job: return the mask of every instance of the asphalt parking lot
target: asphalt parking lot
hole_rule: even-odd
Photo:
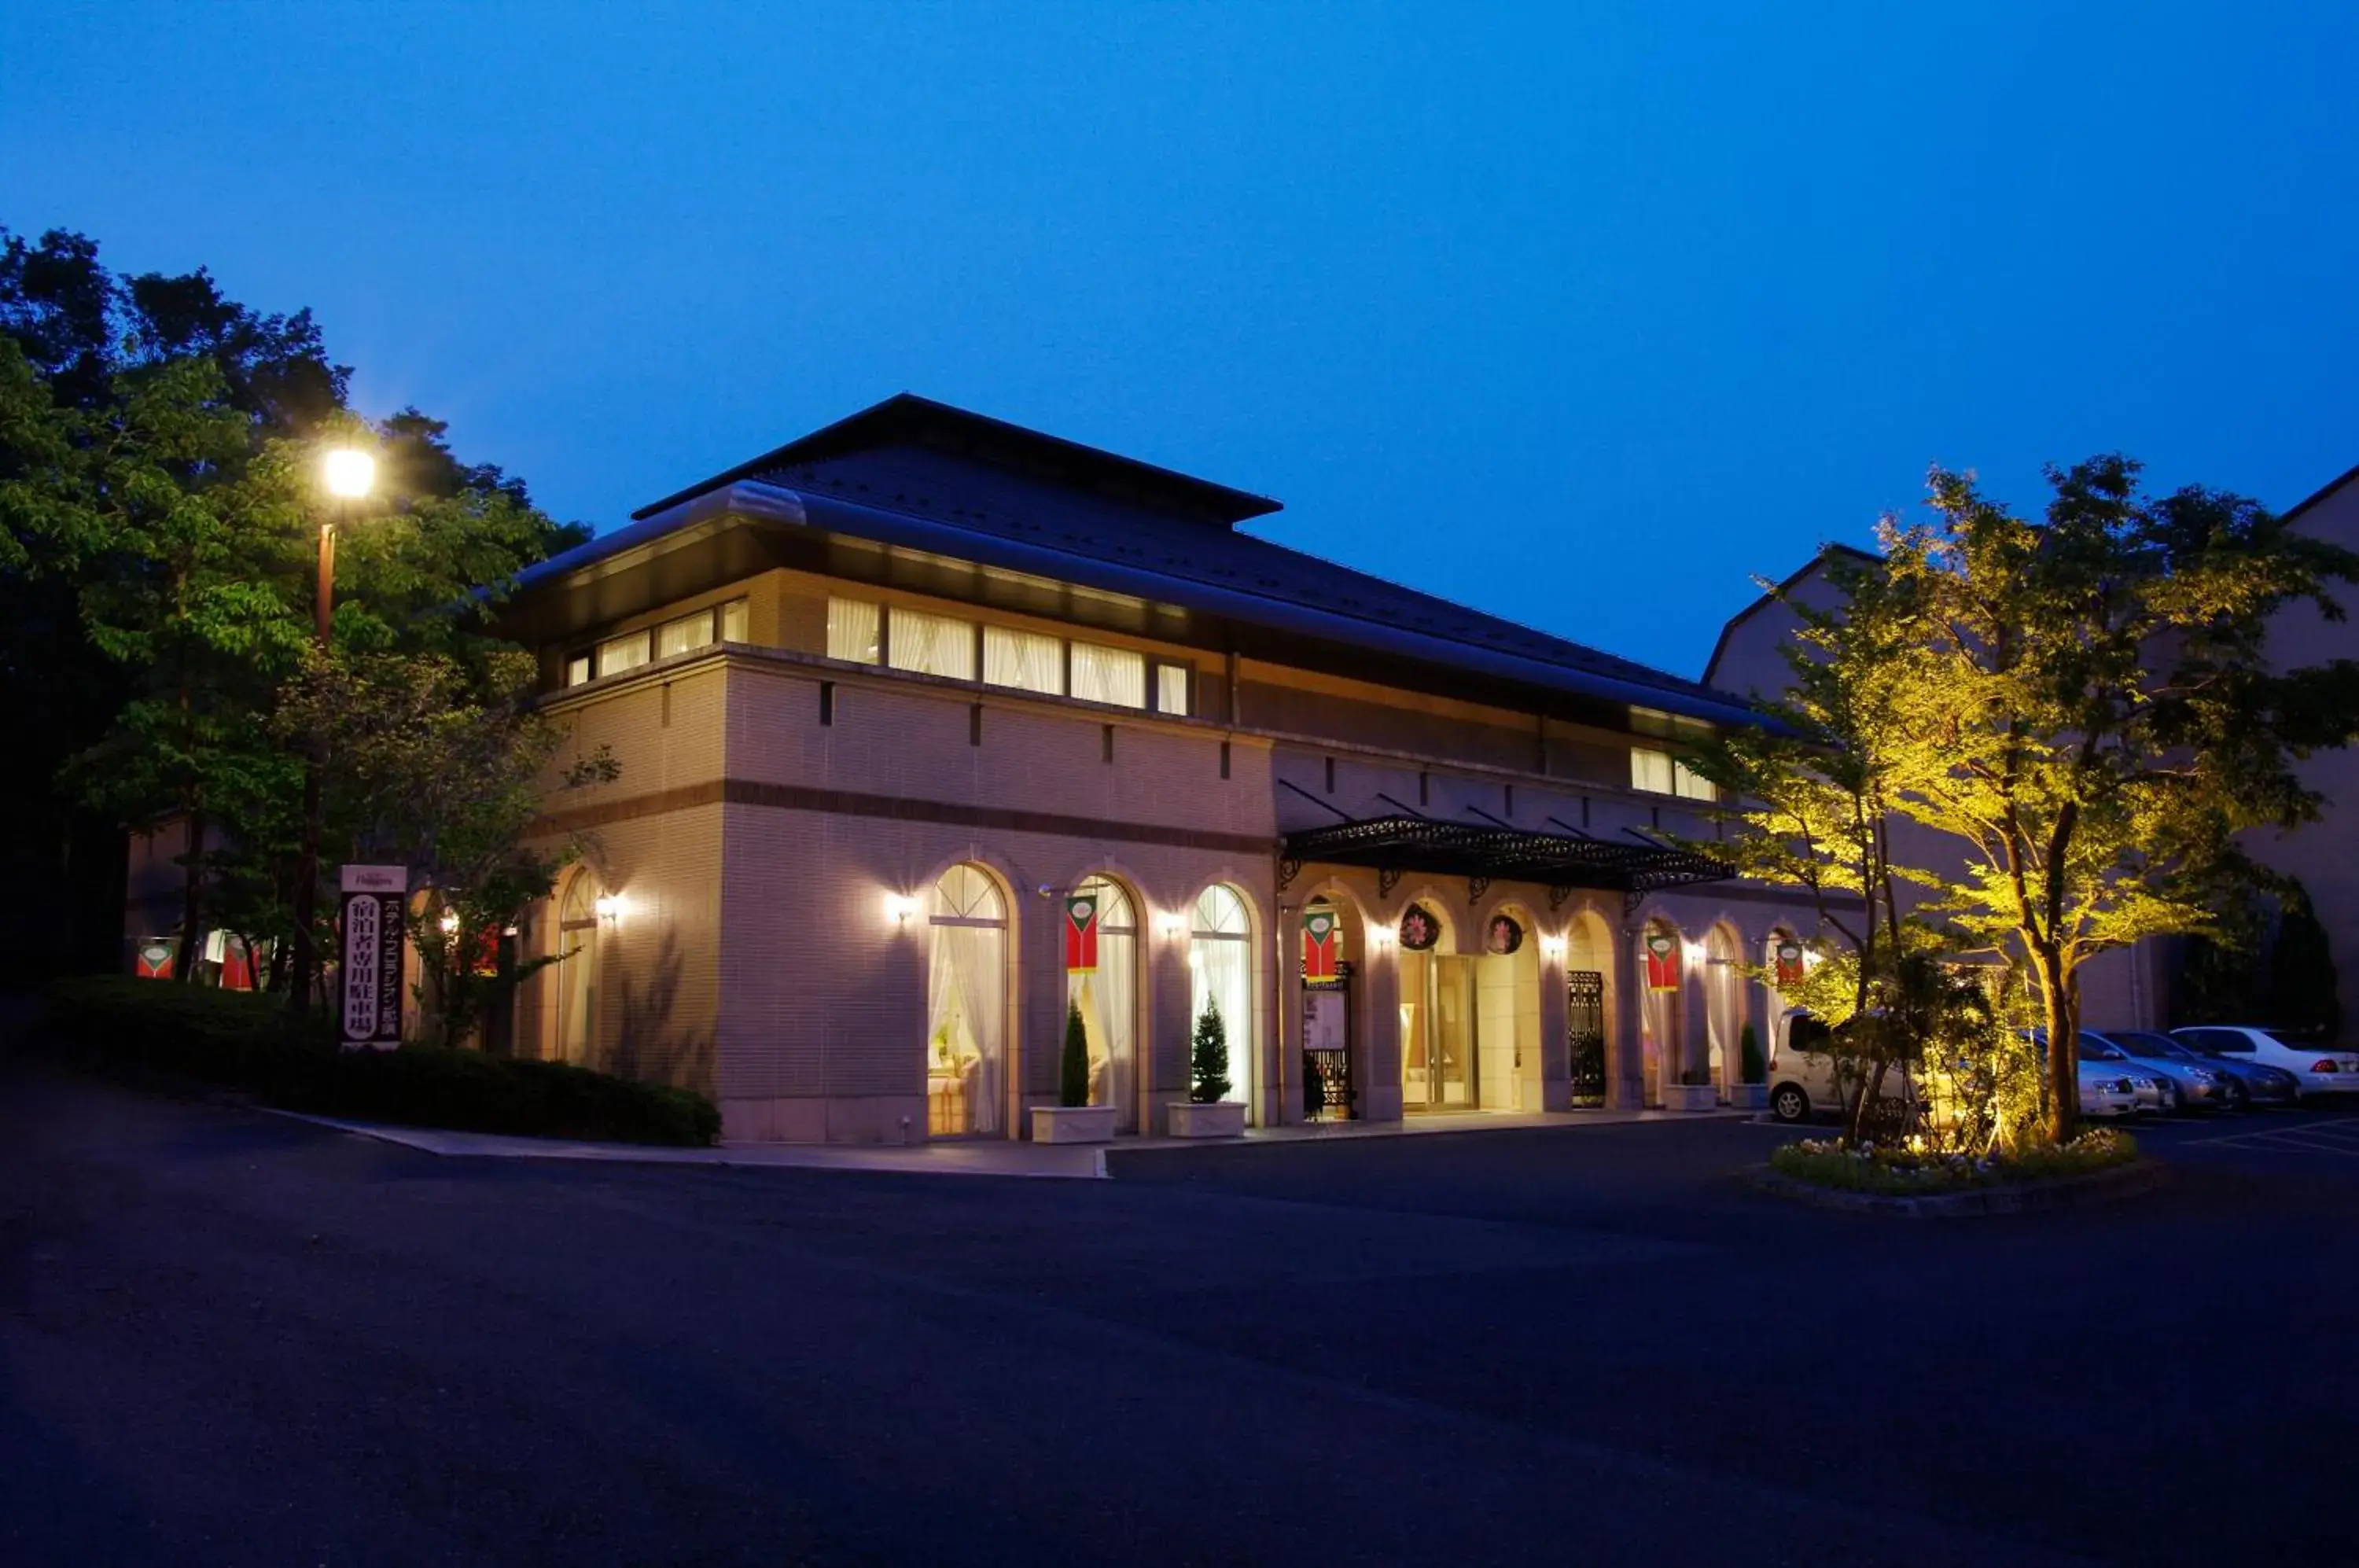
[[[2349,1563],[2345,1456],[2359,1450],[2359,1373],[2343,1354],[2359,1290],[2359,1210],[2342,1118],[2295,1113],[2147,1130],[2173,1175],[2164,1191],[2107,1209],[1916,1224],[1784,1206],[1730,1177],[1787,1133],[1728,1121],[1117,1154],[1111,1182],[1060,1182],[442,1159],[259,1116],[0,1066],[0,1560],[12,1563]]]

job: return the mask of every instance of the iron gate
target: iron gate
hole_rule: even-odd
[[[1567,972],[1567,1025],[1571,1096],[1575,1105],[1603,1106],[1606,1097],[1604,975],[1598,972]]]

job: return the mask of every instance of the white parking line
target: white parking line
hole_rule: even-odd
[[[2320,1122],[2293,1127],[2181,1140],[2180,1147],[2205,1145],[2265,1151],[2316,1152],[2359,1158],[2359,1126],[2343,1122]]]

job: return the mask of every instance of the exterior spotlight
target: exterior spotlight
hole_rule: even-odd
[[[883,899],[886,918],[896,924],[906,924],[917,911],[917,901],[915,898],[897,892],[887,892]]]
[[[322,481],[329,493],[342,499],[351,500],[366,496],[373,490],[375,464],[375,460],[367,452],[348,448],[340,448],[328,451],[322,461]]]

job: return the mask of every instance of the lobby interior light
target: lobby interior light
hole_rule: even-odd
[[[350,448],[336,448],[326,452],[322,460],[322,482],[330,494],[342,499],[357,499],[367,495],[373,488],[375,465],[375,459],[366,452]]]

